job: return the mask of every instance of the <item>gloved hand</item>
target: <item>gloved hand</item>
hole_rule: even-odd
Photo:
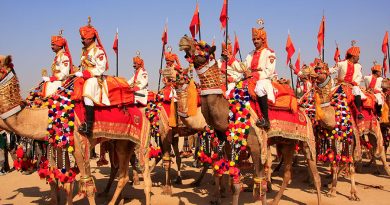
[[[78,77],[83,77],[83,73],[78,71],[79,72],[75,72],[74,75]]]
[[[42,77],[43,81],[47,82],[50,81],[50,78],[46,76],[44,76]]]

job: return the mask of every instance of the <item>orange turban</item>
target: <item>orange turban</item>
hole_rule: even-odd
[[[165,52],[165,60],[168,61],[172,61],[176,62],[176,64],[180,67],[181,67],[179,59],[177,55],[173,53],[169,52]]]
[[[228,42],[227,50],[229,53],[230,54],[234,53],[233,52],[232,46],[230,42]],[[222,42],[222,50],[225,50],[226,49],[226,45],[225,42]]]
[[[264,44],[265,44],[265,47],[268,47],[267,38],[267,34],[264,28],[252,28],[252,38],[260,38],[262,39]]]
[[[360,48],[355,46],[353,46],[347,50],[347,54],[349,54],[353,56],[359,56],[360,54]]]
[[[60,47],[64,47],[67,43],[65,39],[61,36],[52,36],[51,39],[51,44],[52,44],[56,45]]]
[[[136,57],[133,57],[133,63],[138,64],[140,64],[143,69],[144,67],[144,63],[143,59],[138,56],[134,56]]]
[[[382,70],[382,66],[378,64],[376,64],[370,69],[373,71],[377,71],[381,72]]]
[[[97,32],[95,28],[89,25],[85,26],[84,26],[79,29],[79,30],[81,37],[86,38],[92,38],[97,36]]]

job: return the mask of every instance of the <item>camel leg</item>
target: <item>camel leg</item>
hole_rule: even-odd
[[[59,193],[57,187],[57,183],[53,182],[51,182],[50,185],[51,190],[50,195],[51,196],[50,203],[51,205],[55,205],[59,204],[60,200],[60,197],[58,193]]]
[[[151,194],[152,182],[150,174],[149,159],[149,150],[145,153],[144,158],[144,160],[145,162],[143,174],[144,182],[145,188],[144,186],[144,191],[146,199],[146,205],[150,205],[151,203]]]
[[[190,184],[195,187],[199,187],[201,182],[203,179],[209,168],[210,167],[206,164],[203,164],[202,171],[201,169],[201,174],[199,176],[195,181]]]
[[[132,167],[133,181],[133,185],[138,185],[140,184],[140,180],[139,179],[137,167],[136,162],[136,155],[135,153],[131,156],[130,161],[130,163]]]
[[[118,156],[119,166],[119,175],[118,184],[113,196],[110,202],[109,201],[109,205],[114,205],[121,194],[123,189],[127,183],[129,179],[128,173],[129,165],[130,158],[134,151],[134,145],[132,142],[128,141],[119,140],[117,141],[116,142],[116,152]]]
[[[262,204],[262,205],[266,205],[267,203],[266,197],[267,187],[266,175],[265,170],[266,167],[261,163],[261,156],[259,142],[257,136],[251,133],[248,137],[248,143],[250,151],[254,166],[254,179],[253,196],[256,200],[260,200]],[[271,155],[270,154],[270,149],[266,149],[268,150],[267,156]],[[266,162],[269,163],[268,160],[271,160],[272,165],[272,161],[269,157]],[[268,172],[270,172],[270,168],[268,168]]]
[[[351,195],[350,200],[356,201],[360,201],[360,199],[357,195],[357,192],[355,180],[355,170],[354,165],[355,164],[351,163],[349,165],[350,174],[351,184]]]
[[[334,166],[333,164],[331,168],[332,170],[332,178],[331,187],[327,194],[328,197],[336,197],[336,191],[338,176],[339,164],[334,164]]]
[[[89,150],[91,146],[91,142],[87,138],[83,137],[77,133],[75,133],[74,141],[75,145],[74,153],[73,153],[75,160],[80,172],[80,184],[81,186],[81,181],[85,181],[84,186],[85,187],[79,186],[79,191],[84,190],[87,197],[90,205],[95,205],[95,193],[96,189],[95,185],[91,176],[89,156]],[[84,138],[83,141],[82,143],[82,138]]]
[[[165,195],[170,195],[172,194],[172,190],[170,177],[171,159],[170,155],[172,142],[173,135],[172,128],[168,133],[166,137],[163,141],[163,164],[165,172],[165,182],[162,188],[163,188],[162,194]],[[180,156],[175,156],[178,157]]]
[[[110,163],[110,174],[108,182],[103,192],[99,193],[98,196],[107,196],[109,192],[113,182],[114,181],[119,169],[118,161],[118,157],[116,156],[115,147],[115,143],[113,143],[109,142],[109,149],[108,151]]]
[[[74,183],[72,182],[73,183],[68,183],[64,184],[64,189],[66,190],[67,200],[67,205],[73,205],[73,195]]]
[[[272,174],[274,171],[272,169],[272,164],[273,160],[271,152],[271,148],[269,145],[267,148],[267,157],[265,171],[267,178],[267,192],[269,193],[273,191],[272,188]],[[283,162],[283,157],[279,165],[281,166]],[[276,168],[275,169],[276,171]]]
[[[181,166],[181,158],[178,145],[179,139],[179,137],[173,137],[172,142],[172,144],[176,160],[177,168],[177,177],[174,181],[175,184],[182,184],[181,171],[180,172]]]
[[[308,168],[311,176],[313,177],[314,185],[317,191],[317,194],[318,204],[321,204],[321,183],[321,179],[318,172],[315,159],[312,159],[309,147],[308,147],[307,143],[303,143],[303,149],[302,149],[307,160]]]
[[[380,159],[382,162],[385,170],[388,176],[390,176],[390,168],[388,163],[386,159],[386,151],[384,148],[384,152],[383,150],[380,156]]]
[[[215,182],[213,198],[212,201],[210,201],[211,204],[216,205],[220,205],[221,203],[221,191],[220,193],[221,180],[222,176],[217,174],[214,174],[214,178]]]
[[[287,144],[283,146],[282,151],[283,157],[285,161],[285,167],[283,181],[280,189],[272,202],[273,205],[274,205],[278,204],[283,194],[283,193],[287,186],[291,178],[291,174],[292,160],[294,152],[294,145],[292,144]]]

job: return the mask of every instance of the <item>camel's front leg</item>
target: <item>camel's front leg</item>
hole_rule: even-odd
[[[331,166],[332,172],[332,180],[330,189],[327,194],[328,197],[336,197],[336,191],[338,176],[339,164],[337,163],[331,165],[332,167]]]
[[[351,163],[349,165],[350,174],[351,184],[351,195],[350,200],[359,201],[360,201],[360,199],[357,195],[357,193],[355,181],[355,170],[354,165],[355,164]]]
[[[114,205],[121,194],[123,189],[127,183],[129,179],[128,174],[130,158],[134,151],[134,144],[129,141],[125,141],[120,140],[116,141],[116,152],[118,157],[119,171],[119,175],[118,184],[113,196],[110,202],[109,201],[109,205]]]

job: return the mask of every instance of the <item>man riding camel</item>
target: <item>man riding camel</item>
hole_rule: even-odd
[[[79,132],[91,137],[94,120],[94,104],[109,106],[110,102],[108,97],[108,93],[107,84],[105,80],[103,75],[106,70],[108,70],[108,63],[105,51],[100,39],[97,31],[90,23],[90,18],[88,24],[88,25],[80,28],[80,34],[82,42],[84,46],[82,50],[81,61],[81,67],[82,71],[79,71],[74,74],[78,77],[83,77],[85,80],[83,91],[83,96],[86,112],[86,121],[82,123],[78,130]]]
[[[62,81],[66,79],[72,71],[73,66],[72,61],[71,55],[69,49],[68,44],[66,39],[62,37],[62,32],[61,30],[60,35],[51,37],[51,46],[52,50],[56,55],[54,59],[51,67],[52,73],[52,77],[43,76],[42,78],[45,83],[42,88],[42,96],[47,97],[55,93],[60,86],[62,85]]]
[[[275,104],[275,97],[273,88],[271,80],[275,72],[276,56],[273,50],[268,47],[267,34],[263,26],[263,21],[259,20],[258,22],[261,27],[259,28],[252,28],[252,39],[255,49],[249,53],[246,59],[246,67],[251,70],[251,75],[256,81],[256,86],[254,91],[258,97],[257,99],[263,116],[262,120],[259,119],[256,123],[257,126],[262,128],[269,129],[270,125],[268,114],[268,100]]]
[[[137,56],[133,57],[133,66],[135,74],[134,75],[128,82],[130,86],[130,88],[134,91],[135,99],[135,103],[139,105],[145,106],[147,104],[148,92],[147,85],[148,87],[148,74],[146,70],[145,71],[144,63],[143,59],[139,56],[139,52],[137,52]]]
[[[356,107],[357,111],[357,119],[361,120],[364,118],[361,112],[362,103],[362,99],[366,99],[366,97],[361,90],[359,86],[362,80],[362,66],[358,63],[360,54],[360,48],[354,45],[356,41],[352,41],[352,47],[347,50],[346,56],[346,60],[338,62],[334,67],[329,69],[329,73],[333,74],[337,72],[337,84],[345,83],[352,86],[352,93],[354,96],[354,103]]]
[[[236,83],[240,81],[243,77],[244,70],[243,69],[240,65],[239,63],[233,55],[233,51],[232,46],[230,40],[227,47],[225,43],[222,43],[222,57],[217,62],[219,67],[221,71],[224,76],[226,75],[226,68],[227,70],[228,86],[225,93],[227,95],[229,95],[230,91],[236,86]],[[226,64],[227,61],[227,66]]]
[[[367,76],[364,76],[364,81],[367,91],[369,91],[373,93],[376,101],[375,108],[376,115],[381,118],[381,112],[382,106],[384,102],[382,90],[382,86],[381,88],[383,78],[382,77],[381,72],[382,74],[382,66],[378,64],[374,63],[373,67],[371,68],[372,74]]]

